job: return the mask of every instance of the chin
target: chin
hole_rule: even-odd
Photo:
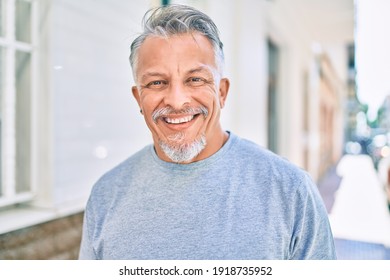
[[[196,158],[204,149],[206,146],[206,137],[203,135],[200,136],[200,138],[189,142],[184,140],[183,135],[174,135],[173,137],[169,137],[169,142],[167,142],[160,140],[159,145],[162,150],[169,159],[176,163],[184,163],[189,162]]]

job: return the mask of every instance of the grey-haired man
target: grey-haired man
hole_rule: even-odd
[[[223,76],[223,46],[219,38],[217,27],[208,16],[188,6],[172,5],[150,10],[146,15],[144,23],[144,32],[132,43],[130,60],[136,85],[131,89],[153,137],[153,144],[146,147],[104,175],[94,186],[86,208],[82,242],[80,252],[80,259],[335,259],[333,239],[325,209],[315,186],[307,174],[290,163],[253,143],[222,129],[220,122],[220,113],[225,104],[229,88],[229,80]]]

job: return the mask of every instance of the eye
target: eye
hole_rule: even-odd
[[[187,83],[192,86],[200,86],[205,84],[206,82],[206,80],[200,77],[191,77],[187,79]]]
[[[154,89],[160,89],[164,87],[168,84],[168,82],[163,80],[154,80],[156,81],[152,81],[148,83],[147,83],[145,87],[147,88]]]

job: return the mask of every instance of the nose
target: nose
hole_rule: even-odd
[[[176,110],[180,110],[181,109],[186,105],[190,103],[190,96],[184,85],[179,82],[172,82],[167,90],[166,94],[164,98],[164,102],[166,106],[169,106]]]

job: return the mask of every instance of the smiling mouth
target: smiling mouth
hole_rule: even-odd
[[[178,129],[187,127],[201,115],[203,115],[205,119],[208,114],[207,108],[202,106],[198,107],[187,107],[180,110],[175,110],[171,107],[167,107],[161,108],[153,112],[152,117],[153,121],[157,124],[158,120],[162,121],[164,123],[172,128]]]
[[[187,123],[191,121],[199,115],[200,114],[195,114],[197,115],[191,115],[183,117],[176,118],[168,117],[164,117],[161,119],[165,120],[163,121],[169,124],[180,124]]]

